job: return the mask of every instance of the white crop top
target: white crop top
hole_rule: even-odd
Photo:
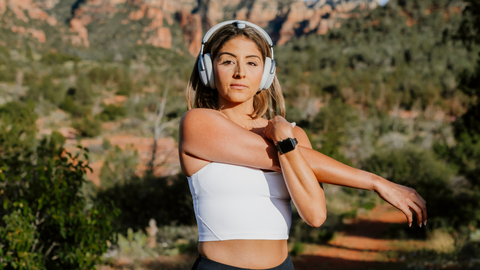
[[[195,214],[199,232],[199,242],[239,239],[256,239],[271,240],[288,239],[289,231],[291,224],[291,213],[290,196],[281,173],[273,172],[264,172],[260,170],[241,166],[212,162],[188,178],[189,185],[193,200]]]

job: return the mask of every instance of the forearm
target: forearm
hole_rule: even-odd
[[[278,158],[281,165],[283,175],[291,197],[299,213],[299,214],[306,223],[313,227],[319,227],[326,220],[326,208],[324,192],[318,183],[314,173],[306,161],[298,148],[285,154],[279,154]]]
[[[339,185],[349,187],[369,190],[374,191],[376,190],[379,183],[386,180],[374,174],[348,166],[329,157],[315,150],[303,147],[300,147],[301,153],[313,171],[317,180],[323,183]]]

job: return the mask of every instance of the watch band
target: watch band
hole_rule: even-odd
[[[277,150],[281,153],[279,154],[284,154],[289,152],[295,149],[295,148],[298,143],[297,139],[295,138],[288,138],[281,141],[277,142],[277,146],[276,144]]]

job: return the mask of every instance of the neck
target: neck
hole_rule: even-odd
[[[224,106],[222,108],[221,106],[219,111],[223,113],[225,116],[238,125],[248,130],[250,130],[255,127],[254,126],[253,121],[254,119],[249,115],[252,114],[254,110],[253,108],[253,104],[252,103],[250,107],[248,104],[243,103],[236,106],[232,106],[228,107]]]

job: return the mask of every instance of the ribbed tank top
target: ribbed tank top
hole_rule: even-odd
[[[281,173],[273,172],[264,172],[258,169],[228,164],[212,162],[188,178],[189,185],[192,196],[199,234],[199,241],[215,241],[239,239],[256,239],[271,240],[288,239],[289,230],[291,225],[291,213],[290,196]]]

